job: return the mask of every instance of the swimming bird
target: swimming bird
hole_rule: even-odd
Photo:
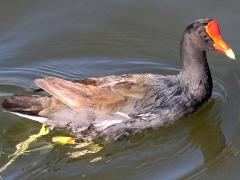
[[[111,76],[70,81],[54,77],[48,77],[34,80],[35,84],[47,93],[46,94],[36,95],[17,95],[6,97],[2,104],[4,110],[17,115],[43,123],[52,127],[65,128],[84,141],[90,141],[98,139],[102,139],[108,141],[131,135],[145,130],[154,129],[169,125],[182,118],[198,110],[211,97],[213,85],[211,75],[206,56],[206,51],[216,50],[226,55],[232,59],[236,59],[232,50],[223,39],[221,35],[218,23],[215,19],[206,18],[197,20],[187,26],[183,34],[180,46],[180,59],[182,60],[183,66],[179,74],[164,76],[156,74],[127,74],[119,76]]]

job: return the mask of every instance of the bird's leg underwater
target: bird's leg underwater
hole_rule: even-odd
[[[48,134],[49,134],[49,130],[48,127],[47,127],[43,124],[38,134],[34,134],[30,136],[29,137],[28,139],[16,145],[16,150],[12,155],[8,156],[12,158],[6,163],[6,164],[1,167],[0,168],[0,173],[7,169],[7,167],[11,165],[17,158],[25,153],[29,147],[31,143],[35,141],[39,138]]]
[[[74,147],[72,148],[77,149],[75,148],[79,149],[80,148],[81,150],[70,152],[67,153],[68,157],[73,158],[79,158],[88,154],[93,154],[97,153],[103,149],[103,146],[100,145],[96,143],[92,142],[81,142],[83,143],[79,143]],[[97,159],[101,160],[101,157],[96,157],[98,158],[94,158]],[[95,162],[97,161],[93,161],[94,159],[90,161],[91,162]],[[85,149],[82,149],[83,148]]]
[[[76,145],[72,148],[76,149],[80,149],[82,150],[67,153],[67,155],[71,158],[77,158],[84,155],[89,154],[97,153],[103,149],[103,147],[96,143],[92,142],[82,142],[78,143],[74,137],[64,136],[56,136],[51,139],[54,144],[53,144],[46,146],[46,148],[52,147],[53,146],[57,144],[65,145],[67,144]],[[43,136],[48,135],[51,128],[43,124],[39,132],[39,133],[28,136],[30,137],[24,141],[17,144],[16,147],[16,151],[12,154],[7,157],[11,158],[6,164],[0,167],[0,173],[6,170],[11,164],[15,162],[16,159],[25,153],[33,151],[38,150],[44,149],[45,147],[31,150],[28,150],[31,144],[35,141],[36,141]],[[93,159],[89,162],[95,162],[101,160],[101,157],[98,157]],[[82,148],[86,148],[87,149],[82,149]]]

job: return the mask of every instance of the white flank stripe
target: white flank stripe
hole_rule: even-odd
[[[128,119],[132,119],[126,114],[121,112],[116,112],[116,114],[117,114]]]
[[[38,122],[43,123],[47,120],[47,118],[35,116],[27,115],[19,113],[13,112],[9,112],[11,113],[19,116],[22,117],[33,120]]]
[[[122,122],[122,120],[105,120],[100,123],[96,124],[95,123],[95,127],[100,127],[104,129],[105,129],[110,126],[114,124],[117,124]]]

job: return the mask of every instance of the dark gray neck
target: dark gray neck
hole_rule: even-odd
[[[191,38],[190,34],[186,33],[185,33],[181,42],[180,55],[181,59],[183,62],[183,67],[182,71],[179,75],[182,82],[188,85],[190,90],[193,91],[199,91],[195,93],[201,94],[202,92],[202,96],[211,96],[212,88],[212,80],[210,70],[207,61],[206,55],[206,51],[202,49],[198,46],[197,42],[194,42],[193,38]]]

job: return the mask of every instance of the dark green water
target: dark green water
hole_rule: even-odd
[[[0,11],[0,101],[7,95],[30,93],[34,88],[33,79],[45,76],[56,76],[69,79],[78,79],[88,77],[146,72],[164,74],[173,74],[179,71],[181,64],[179,57],[179,44],[184,27],[196,19],[207,17],[214,17],[219,21],[224,39],[228,42],[239,58],[240,6],[240,1],[236,0],[228,1],[215,0],[211,1],[171,0],[140,0],[101,0],[87,0],[73,1],[51,0],[33,1],[24,0],[20,1],[1,2]],[[240,100],[239,91],[240,81],[239,62],[234,62],[215,52],[208,55],[209,62],[214,80],[214,90],[212,100],[196,113],[170,127],[156,131],[136,136],[125,142],[108,144],[100,153],[91,155],[73,161],[64,155],[70,150],[70,146],[56,146],[49,151],[35,151],[19,158],[1,175],[5,179],[107,179],[199,179],[239,179],[240,156],[238,154],[240,146]],[[0,166],[8,162],[7,155],[13,153],[16,145],[38,131],[41,125],[38,123],[0,111],[0,149],[7,154],[0,154]],[[51,143],[51,137],[59,133],[54,131],[48,136],[40,139],[31,146],[32,149]],[[88,161],[98,156],[102,156],[103,160],[92,164]]]

